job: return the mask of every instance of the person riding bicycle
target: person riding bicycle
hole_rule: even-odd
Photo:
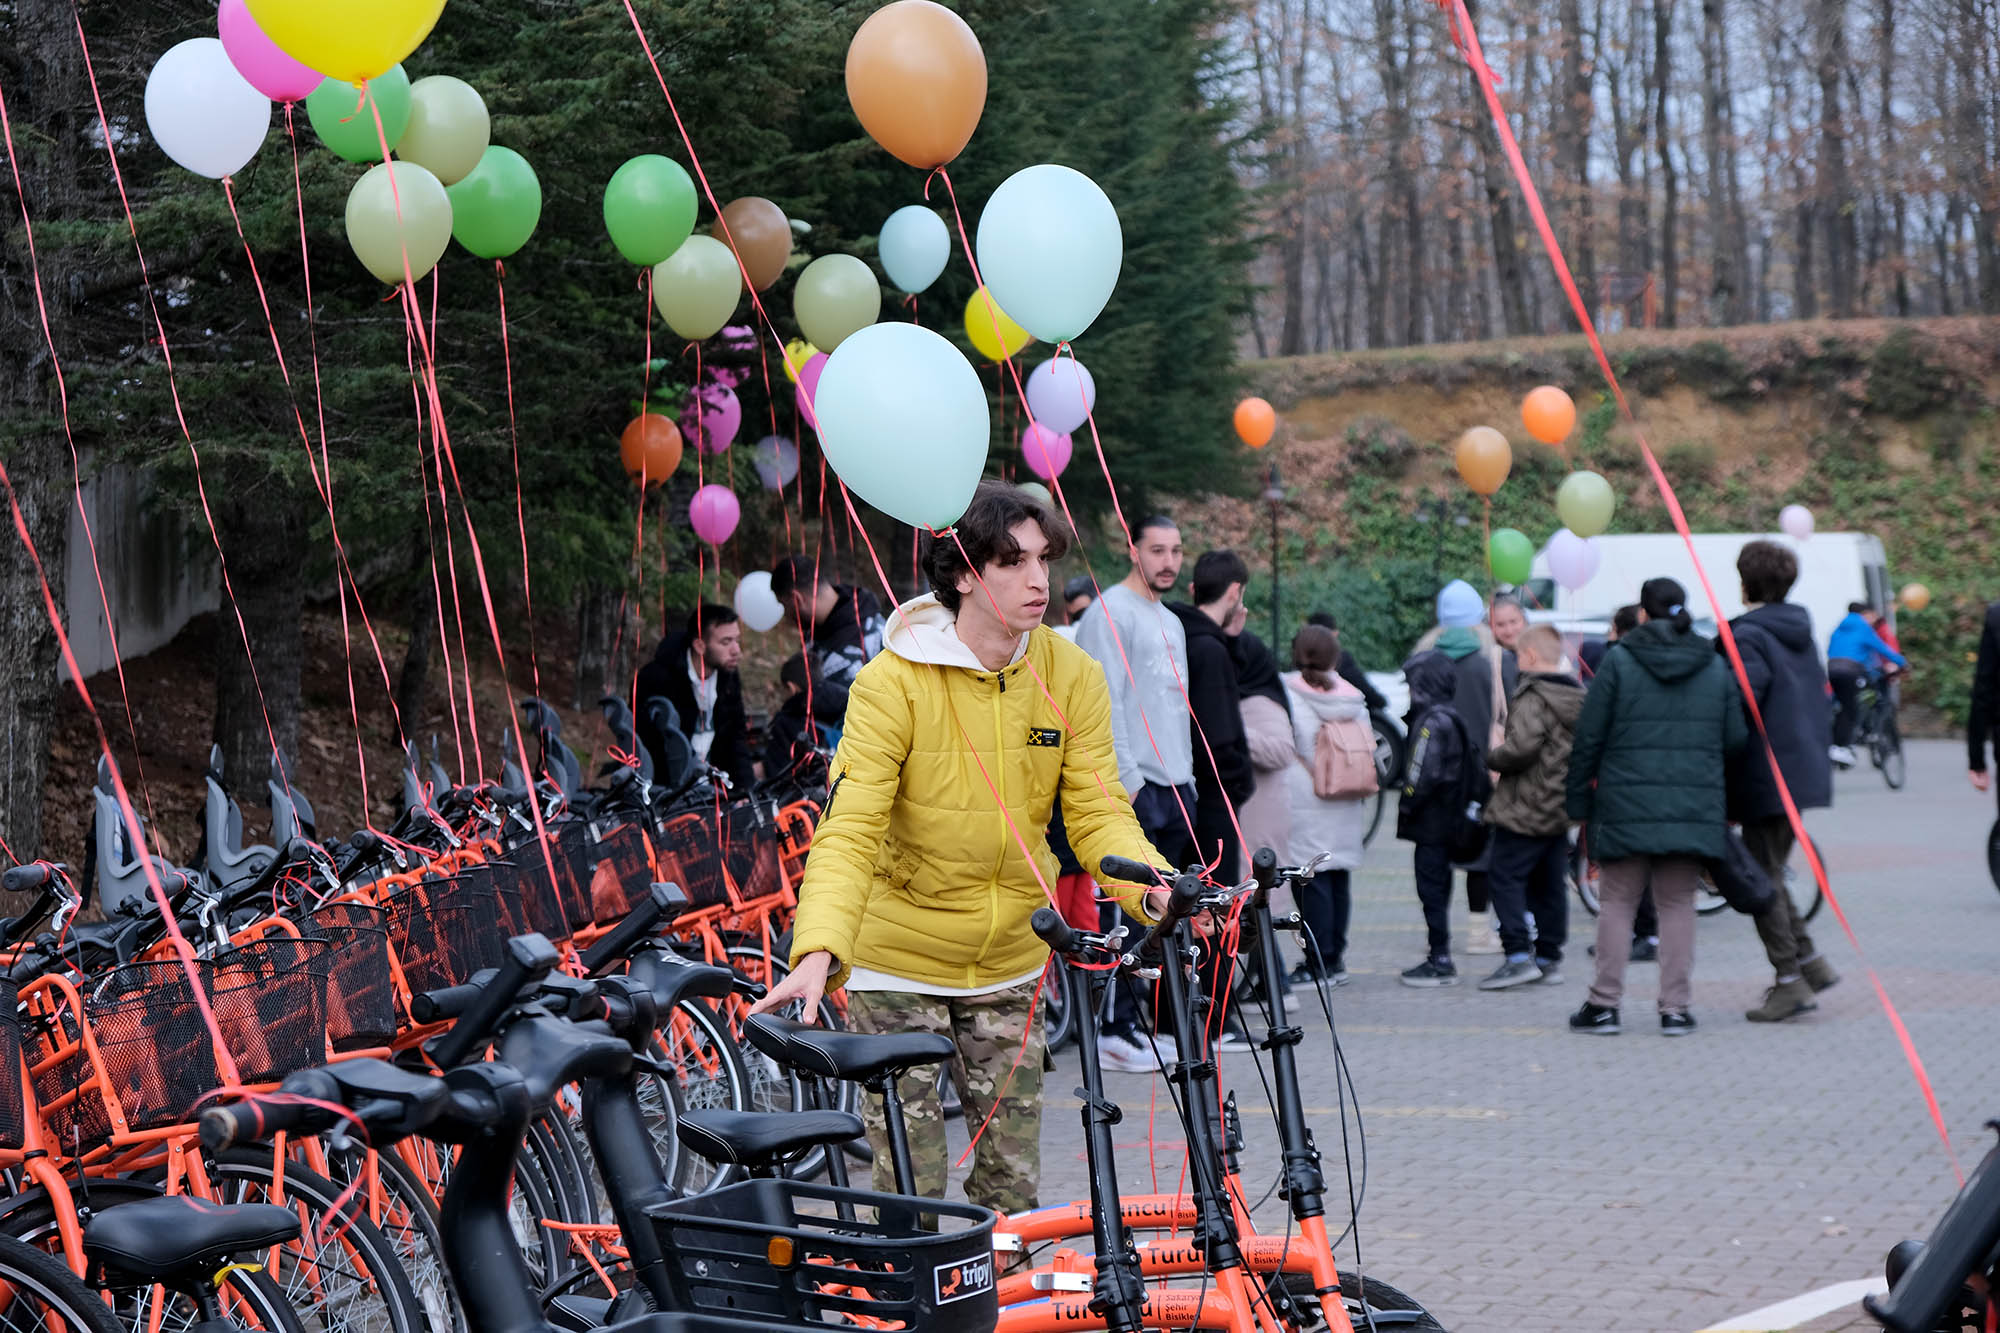
[[[849,1025],[863,1032],[938,1032],[958,1046],[951,1068],[971,1125],[984,1124],[965,1194],[972,1202],[1010,1213],[1035,1207],[1038,1190],[1043,1034],[1033,1015],[1048,951],[1031,930],[1030,918],[1057,883],[1057,864],[1043,836],[1058,800],[1069,839],[1087,868],[1114,854],[1170,869],[1146,838],[1119,782],[1106,677],[1090,656],[1040,623],[1050,596],[1049,566],[1067,550],[1066,532],[1042,505],[1014,486],[986,481],[954,528],[930,540],[924,563],[933,592],[901,605],[890,618],[883,651],[854,677],[829,800],[801,880],[789,973],[754,1009],[763,1012],[802,999],[809,1022],[826,990],[846,987]],[[902,1089],[918,1193],[939,1198],[948,1179],[944,1123],[933,1079],[913,1074]],[[879,1188],[893,1178],[880,1097],[865,1105]],[[1144,915],[1157,917],[1164,893],[1154,889]],[[1127,909],[1141,912],[1141,893],[1125,889]]]
[[[1870,619],[1872,608],[1865,602],[1852,602],[1847,615],[1834,630],[1828,648],[1828,675],[1839,706],[1834,721],[1830,757],[1839,765],[1850,768],[1856,761],[1852,743],[1859,715],[1859,694],[1863,687],[1878,677],[1873,665],[1877,658],[1903,668],[1908,665],[1904,656],[1880,637]]]

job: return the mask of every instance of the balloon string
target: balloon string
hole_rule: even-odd
[[[458,638],[467,720],[467,732],[471,741],[479,782],[484,783],[483,748],[478,727],[474,694],[474,674],[466,644],[459,578],[456,571],[455,538],[450,508],[443,493],[443,477],[441,467],[438,472],[440,512],[445,528],[447,555],[453,593],[453,609]],[[437,324],[441,271],[435,265],[431,270],[430,348],[433,358],[438,345]],[[441,419],[441,413],[433,417],[434,434]],[[465,773],[461,756],[460,774]]]
[[[514,388],[511,376],[511,352],[504,289],[504,262],[497,258],[494,262],[508,414],[517,510],[517,526],[520,542],[524,605],[529,638],[531,676],[535,697],[542,697],[535,620],[532,603],[532,593],[524,506]]]
[[[1479,85],[1507,158],[1554,271],[1623,416],[1630,423],[1648,470],[1686,547],[1700,583],[1710,603],[1724,649],[1760,739],[1788,821],[1819,888],[1868,973],[1872,987],[1890,1023],[1920,1091],[1937,1134],[1961,1182],[1964,1177],[1933,1087],[1917,1048],[1829,882],[1818,852],[1804,829],[1801,814],[1779,766],[1735,636],[1696,549],[1687,517],[1623,390],[1555,234],[1500,99],[1494,74],[1485,60],[1476,29],[1463,0],[1442,0],[1453,37]]]
[[[426,443],[427,414],[423,399],[414,338],[406,329],[406,360],[410,372],[422,477],[420,486],[425,508],[439,652],[443,660],[447,677],[446,699],[451,719],[459,772],[465,772],[464,743],[459,713],[456,669],[450,649],[450,640],[443,614],[442,581],[438,570],[436,525],[431,506],[432,469],[434,446]],[[405,736],[405,746],[421,744],[421,738],[413,733]],[[439,495],[444,494],[441,475],[437,484]],[[421,716],[415,722],[422,724]]]

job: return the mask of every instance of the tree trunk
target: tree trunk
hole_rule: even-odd
[[[1662,209],[1660,227],[1661,267],[1661,322],[1666,328],[1676,327],[1679,279],[1677,234],[1678,220],[1678,177],[1672,156],[1668,105],[1671,92],[1671,39],[1675,0],[1654,0],[1654,81],[1655,135],[1662,180]]]
[[[1468,74],[1469,114],[1475,145],[1482,163],[1486,210],[1489,218],[1495,270],[1502,311],[1503,333],[1507,336],[1523,336],[1531,331],[1524,287],[1523,249],[1513,209],[1514,187],[1493,120],[1477,78]],[[1466,0],[1467,16],[1475,16],[1472,0]]]
[[[1711,301],[1715,317],[1724,324],[1741,324],[1751,317],[1751,280],[1746,223],[1741,203],[1734,111],[1728,72],[1728,52],[1722,0],[1703,0],[1702,68],[1703,86],[1703,140],[1713,255]]]
[[[1815,236],[1818,230],[1814,202],[1809,199],[1800,199],[1795,208],[1794,319],[1814,319],[1818,313],[1817,290],[1814,281]]]
[[[23,191],[37,232],[41,272],[51,327],[59,343],[68,341],[78,298],[77,254],[55,240],[53,225],[76,219],[83,211],[78,189],[89,102],[70,6],[65,0],[13,0],[5,45],[6,91]],[[68,521],[72,502],[66,442],[52,424],[60,404],[24,252],[7,218],[6,263],[0,263],[0,454],[60,612],[64,611]],[[0,498],[0,648],[8,668],[0,674],[0,831],[18,859],[34,859],[43,851],[42,813],[51,735],[60,690],[58,642],[48,619],[40,578],[14,527],[11,509]],[[58,776],[71,784],[87,781],[86,773]]]
[[[1816,77],[1820,91],[1820,115],[1816,180],[1816,209],[1823,232],[1824,262],[1828,277],[1829,313],[1836,318],[1851,317],[1855,312],[1855,276],[1858,265],[1855,216],[1846,158],[1846,132],[1841,113],[1840,81],[1847,62],[1845,0],[1814,0],[1813,11]]]
[[[1897,149],[1896,124],[1893,100],[1896,18],[1895,0],[1879,0],[1878,45],[1878,74],[1880,133],[1883,178],[1880,183],[1890,200],[1891,224],[1889,265],[1891,270],[1894,307],[1897,317],[1908,318],[1912,310],[1908,277],[1907,213]]]
[[[1590,170],[1590,145],[1594,103],[1595,60],[1585,57],[1581,0],[1558,0],[1558,24],[1562,46],[1562,106],[1556,129],[1557,147],[1569,193],[1567,227],[1569,234],[1567,249],[1582,291],[1590,294],[1596,287]]]
[[[254,780],[269,772],[273,742],[284,756],[297,757],[303,656],[302,618],[305,572],[295,546],[296,534],[305,527],[304,513],[282,493],[266,493],[254,503],[232,504],[219,522],[234,607],[227,590],[216,630],[216,704],[213,739],[222,748],[224,772],[246,791],[258,790]],[[252,657],[245,657],[245,633]]]
[[[632,685],[631,672],[622,664],[629,661],[625,640],[630,636],[618,634],[618,619],[622,600],[614,590],[592,587],[585,592],[579,604],[577,663],[573,706],[579,709],[594,708],[598,699],[607,695],[622,697],[629,693]]]
[[[400,745],[419,739],[423,731],[436,610],[434,588],[430,578],[420,575],[412,580],[408,613],[409,636],[403,661],[397,679],[395,701],[404,732]]]

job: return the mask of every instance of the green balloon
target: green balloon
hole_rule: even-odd
[[[714,335],[729,321],[739,301],[742,289],[741,274],[735,254],[724,244],[707,235],[689,236],[673,255],[654,267],[653,292],[656,307],[675,334],[690,341],[700,341]]]
[[[518,152],[502,146],[488,146],[474,170],[447,188],[453,211],[453,236],[463,248],[482,259],[503,259],[516,253],[529,240],[538,223],[542,207],[542,190],[532,166]]]
[[[329,149],[350,162],[377,163],[384,161],[380,138],[385,137],[392,153],[404,137],[411,118],[411,82],[400,64],[367,82],[366,89],[374,107],[361,100],[361,91],[348,81],[326,78],[306,99],[307,115],[316,134]],[[378,138],[375,110],[380,112],[381,134]]]
[[[616,171],[605,189],[604,212],[606,227],[615,246],[630,263],[652,267],[670,258],[692,234],[697,212],[697,196],[693,181],[683,167],[666,157],[648,154],[629,159]]]
[[[1587,471],[1571,473],[1559,487],[1556,498],[1557,511],[1564,524],[1579,537],[1590,538],[1603,533],[1608,527],[1615,508],[1615,495],[1608,481],[1598,473]]]
[[[1489,563],[1492,574],[1496,581],[1517,586],[1525,583],[1531,574],[1534,555],[1534,546],[1525,534],[1513,528],[1501,528],[1493,532],[1489,541]]]
[[[793,294],[794,313],[802,332],[812,344],[830,355],[848,336],[878,320],[881,298],[879,282],[866,264],[852,255],[832,254],[815,259],[798,275]]]

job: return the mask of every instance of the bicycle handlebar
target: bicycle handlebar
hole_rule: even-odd
[[[39,861],[8,868],[0,877],[0,891],[13,893],[37,891],[47,887],[57,869],[66,872],[66,868],[53,863]]]
[[[533,933],[508,939],[506,954],[494,977],[482,986],[451,1030],[440,1039],[432,1054],[440,1068],[451,1069],[465,1062],[487,1038],[513,1004],[522,988],[547,976],[560,962],[558,953],[544,935]]]
[[[1141,941],[1134,954],[1141,956],[1149,956],[1158,950],[1175,929],[1199,907],[1204,887],[1198,874],[1187,872],[1175,876],[1166,910]]]
[[[1066,919],[1052,907],[1045,906],[1036,909],[1031,918],[1031,930],[1056,953],[1071,955],[1080,951],[1080,943],[1074,929]]]
[[[1916,1258],[1886,1297],[1864,1297],[1863,1308],[1893,1333],[1926,1333],[1936,1327],[1970,1275],[1984,1268],[2000,1241],[2000,1146],[1990,1150],[1945,1213]],[[2000,1120],[1989,1121],[1989,1127],[2000,1131]]]
[[[1106,879],[1152,886],[1165,886],[1165,881],[1161,872],[1153,866],[1143,862],[1119,856],[1105,856],[1099,862],[1099,877]]]
[[[656,927],[664,920],[670,920],[688,905],[687,895],[673,883],[653,883],[645,898],[620,922],[588,949],[582,957],[582,970],[586,976],[599,976],[651,937]]]

